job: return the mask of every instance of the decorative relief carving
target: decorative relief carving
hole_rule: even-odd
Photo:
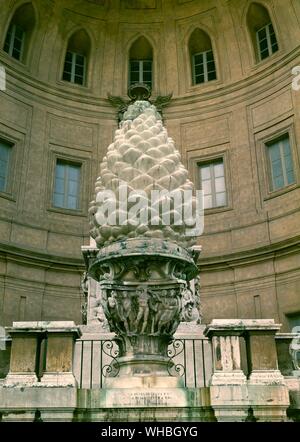
[[[128,289],[121,287],[108,290],[103,290],[102,304],[104,312],[109,324],[110,331],[114,332],[119,335],[136,336],[141,335],[162,336],[160,335],[170,336],[174,333],[180,322],[180,314],[182,309],[181,296],[181,288],[176,288],[162,289],[158,287],[150,289],[146,284],[133,289]]]
[[[182,309],[181,320],[184,322],[190,322],[198,320],[199,316],[198,310],[197,310],[196,306],[196,302],[194,294],[189,286],[186,286],[182,291]]]
[[[82,324],[87,324],[88,308],[88,277],[87,272],[84,272],[84,273],[81,280],[81,290],[83,295],[83,299],[81,305]]]

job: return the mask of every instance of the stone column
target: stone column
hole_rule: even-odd
[[[41,322],[14,322],[12,328],[7,328],[7,332],[12,338],[11,350],[10,365],[9,372],[5,380],[5,385],[32,385],[38,381],[37,372],[39,361],[39,345],[42,337],[46,335]]]
[[[48,386],[76,386],[76,382],[73,371],[74,341],[82,335],[79,329],[72,320],[64,322],[58,321],[60,322],[49,322],[47,325],[47,339],[46,362],[46,368],[41,380],[41,385]]]

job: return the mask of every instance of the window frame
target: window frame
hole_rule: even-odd
[[[258,134],[255,137],[256,152],[257,156],[259,185],[260,191],[262,201],[267,201],[277,197],[298,188],[300,183],[299,160],[295,136],[295,130],[293,121],[290,117],[289,121],[277,125],[277,130],[273,127],[264,129],[262,133]],[[289,136],[291,153],[294,169],[295,183],[291,184],[287,186],[273,191],[270,185],[272,183],[271,178],[271,172],[269,166],[269,161],[267,148],[267,144],[281,138],[286,134]]]
[[[84,55],[77,52],[66,50],[64,60],[63,66],[62,81],[63,81],[70,84],[78,86],[86,87],[87,77],[87,57]],[[75,75],[76,65],[76,56],[79,56],[78,55],[82,56],[84,60],[83,71],[83,78],[82,76],[83,82],[81,83],[76,83],[75,81],[76,73]],[[66,59],[68,53],[72,54],[71,69],[71,79],[69,80],[64,79]]]
[[[73,210],[77,211],[80,210],[80,196],[81,182],[82,168],[82,164],[64,160],[57,157],[54,170],[54,178],[52,198],[52,204],[56,209]],[[69,189],[69,185],[70,179],[69,174],[69,170],[68,166],[75,166],[79,169],[78,192],[76,196],[76,208],[74,208],[63,206],[59,206],[55,205],[55,195],[58,192],[55,192],[57,175],[56,176],[57,167],[59,163],[62,165],[67,166],[64,170],[64,190],[63,194],[64,204],[67,203],[68,197],[70,196]]]
[[[258,55],[259,62],[264,61],[270,57],[274,54],[279,51],[279,46],[277,36],[272,21],[269,22],[269,23],[263,26],[255,32]],[[268,56],[264,58],[262,58],[262,56],[260,48],[259,32],[263,30],[264,28],[266,31],[266,35],[268,50]],[[273,51],[270,34],[270,26],[272,26],[276,40],[277,46],[277,50]]]
[[[275,138],[272,140],[265,143],[265,147],[267,160],[268,173],[269,183],[269,188],[270,192],[277,192],[287,188],[287,187],[294,186],[297,182],[295,170],[295,164],[292,152],[291,142],[290,138],[289,133],[285,133],[280,136]],[[280,154],[280,160],[282,168],[284,184],[282,187],[276,188],[275,189],[273,170],[271,162],[270,153],[270,147],[275,144],[279,144]],[[282,140],[288,139],[289,143],[290,153],[292,159],[294,180],[293,183],[288,184],[287,176],[286,167],[284,159],[284,150]]]
[[[227,204],[218,206],[219,205],[213,205],[212,207],[204,208],[205,211],[209,211],[222,210],[228,208],[228,194],[225,168],[224,157],[216,157],[216,158],[209,160],[199,162],[198,160],[197,164],[198,168],[197,173],[199,177],[200,190],[204,190],[202,188],[201,167],[205,166],[209,166],[210,168],[210,180],[212,184],[212,194],[211,192],[212,200],[212,205],[215,201],[216,204],[216,195],[217,193],[215,187],[215,181],[216,179],[214,171],[214,165],[216,164],[220,164],[220,162],[223,166],[223,174],[225,186],[226,202],[226,203]]]
[[[217,76],[217,69],[214,54],[213,47],[209,50],[200,52],[192,54],[192,82],[194,86],[197,86],[215,81],[218,79]],[[199,55],[203,55],[203,64],[204,78],[204,82],[196,83],[196,75],[195,68],[196,66],[195,61],[195,57]],[[207,59],[207,55],[210,51],[211,52],[213,56],[213,60],[215,68],[214,73],[215,71],[215,78],[211,80],[208,79],[208,71],[207,66],[208,62]]]
[[[128,84],[129,88],[132,84],[139,83],[143,83],[147,84],[149,82],[144,81],[143,76],[144,78],[144,73],[143,64],[146,62],[150,62],[151,64],[151,89],[153,89],[153,59],[129,59],[129,67]],[[136,82],[131,81],[131,72],[132,74],[131,64],[132,62],[136,62],[139,63],[139,80],[138,82],[134,81]],[[142,76],[142,81],[141,79]],[[142,69],[141,67],[142,65]]]
[[[26,36],[26,31],[20,26],[15,23],[10,23],[10,24],[7,30],[4,42],[4,48],[3,46],[4,52],[5,52],[11,57],[16,60],[20,62],[22,62],[24,57],[24,52]],[[22,31],[22,37],[20,53],[20,57],[18,58],[14,57],[13,55],[16,32],[17,27],[19,27]],[[7,37],[10,30],[11,28],[12,30],[12,34],[10,38],[8,51],[4,50],[5,46]]]
[[[17,63],[16,67],[17,66],[26,72],[30,72],[32,69],[33,57],[36,44],[40,47],[42,43],[41,39],[38,39],[39,32],[40,16],[38,9],[36,7],[35,2],[24,2],[20,4],[20,2],[14,2],[18,4],[16,4],[9,13],[6,22],[5,31],[1,40],[1,49],[7,57],[7,61],[10,60],[14,63]],[[8,53],[4,49],[7,34],[11,25],[15,25],[22,27],[24,34],[21,58],[17,59],[13,57]],[[16,13],[19,12],[19,9],[26,6],[29,6],[33,8],[30,11],[29,22],[25,23],[21,23],[16,17]]]
[[[46,189],[47,198],[46,201],[46,210],[50,212],[54,212],[68,215],[72,215],[86,217],[86,212],[88,201],[89,187],[89,183],[86,182],[87,166],[87,162],[89,161],[89,157],[71,155],[66,152],[53,150],[52,150],[50,146],[50,150],[49,154],[51,159],[50,160],[48,171],[48,180],[51,184]],[[81,166],[81,170],[79,187],[78,202],[78,209],[71,209],[60,207],[54,206],[54,198],[55,182],[56,166],[58,160],[63,162]]]
[[[13,192],[13,182],[14,162],[14,151],[15,143],[11,142],[6,139],[1,137],[1,133],[0,136],[0,143],[4,143],[8,145],[10,149],[9,156],[7,171],[6,180],[6,185],[5,190],[0,190],[0,196],[6,197],[11,197]]]
[[[195,185],[195,190],[201,190],[200,175],[198,170],[199,165],[223,159],[224,169],[225,183],[227,195],[227,206],[219,207],[220,208],[205,209],[205,215],[221,213],[234,210],[233,203],[233,193],[230,164],[230,143],[225,143],[220,145],[207,147],[207,145],[200,146],[196,149],[190,150],[187,151],[187,158],[188,168],[191,178]]]
[[[297,163],[298,165],[297,158],[295,152],[295,143],[291,128],[276,133],[262,140],[263,148],[263,154],[265,166],[266,183],[267,189],[267,194],[264,199],[275,197],[288,192],[294,189],[299,186],[299,177],[297,171],[298,170]],[[289,139],[290,147],[292,162],[293,162],[294,182],[278,189],[273,189],[273,183],[271,166],[269,158],[268,145],[279,140],[286,135],[288,135]]]

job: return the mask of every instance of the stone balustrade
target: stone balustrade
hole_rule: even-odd
[[[188,388],[179,388],[181,394],[185,394],[185,401],[177,406],[179,415],[185,416],[186,407],[192,407],[195,411],[208,413],[207,420],[230,421],[244,421],[248,420],[269,421],[287,421],[287,407],[297,415],[299,404],[299,383],[295,377],[290,377],[291,386],[278,370],[278,366],[275,337],[280,326],[272,320],[214,320],[206,328],[204,333],[212,343],[213,357],[213,373],[208,387]],[[1,408],[0,413],[7,413],[6,420],[15,420],[19,410],[29,410],[24,419],[34,420],[34,409],[41,410],[42,418],[46,420],[55,419],[63,410],[65,419],[73,420],[78,409],[92,407],[85,402],[85,389],[80,389],[78,396],[76,382],[73,374],[74,342],[81,334],[79,328],[72,322],[21,322],[13,324],[7,331],[11,339],[11,356],[9,372],[0,389]],[[112,408],[108,386],[91,390],[100,413],[107,413]],[[164,394],[164,405],[166,414],[173,404],[168,403],[171,390]],[[87,410],[92,417],[96,411],[92,408]],[[137,397],[148,398],[140,390]],[[135,415],[134,403],[130,414]],[[158,405],[157,417],[162,415]],[[289,398],[289,389],[293,394],[292,399]],[[155,398],[159,394],[156,385]],[[294,406],[289,404],[294,401]]]
[[[280,328],[280,324],[275,324],[274,320],[244,320],[236,319],[230,320],[222,319],[213,321],[206,328],[204,334],[211,339],[213,348],[213,373],[210,384],[211,404],[218,420],[240,421],[248,419],[250,409],[255,420],[272,421],[281,421],[286,420],[286,410],[289,405],[289,398],[288,389],[284,382],[284,378],[278,368],[275,335]],[[247,374],[242,371],[241,349],[242,339],[244,339],[246,350]]]

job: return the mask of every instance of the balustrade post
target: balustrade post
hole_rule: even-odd
[[[284,378],[278,368],[278,363],[275,336],[281,326],[280,324],[275,324],[273,320],[245,320],[245,336],[247,349],[248,363],[250,375],[249,378],[249,383],[254,384],[271,384],[271,385],[284,383]]]
[[[47,326],[47,340],[46,363],[46,369],[41,379],[41,384],[48,386],[76,386],[76,381],[73,372],[73,366],[74,346],[75,340],[81,336],[81,333],[79,329],[72,320],[64,322],[58,321],[60,322],[50,322]]]
[[[224,320],[213,320],[211,324],[207,326],[205,333],[212,341],[213,348],[214,370],[211,380],[210,389],[211,403],[218,421],[234,421],[252,419],[263,421],[286,421],[286,410],[289,405],[288,391],[282,375],[278,369],[275,336],[280,327],[274,320],[252,320],[248,319],[242,320]],[[245,338],[247,351],[248,378],[242,373],[239,345],[240,337]]]
[[[211,380],[211,385],[223,385],[225,384],[236,385],[246,384],[246,377],[241,368],[240,337],[243,333],[243,329],[240,325],[240,321],[236,320],[213,320],[211,324],[205,329],[205,335],[211,339],[213,351],[213,374]]]
[[[275,324],[274,320],[244,320],[245,330],[245,337],[247,349],[249,372],[248,386],[249,396],[254,417],[260,421],[282,421],[286,420],[286,410],[290,403],[288,389],[283,376],[278,368],[278,363],[275,336],[281,326],[280,324]]]
[[[39,361],[39,344],[45,332],[41,322],[14,322],[12,327],[8,327],[6,330],[8,334],[12,339],[11,350],[10,365],[9,372],[5,380],[5,386],[26,385],[31,385],[38,382],[37,372]]]

